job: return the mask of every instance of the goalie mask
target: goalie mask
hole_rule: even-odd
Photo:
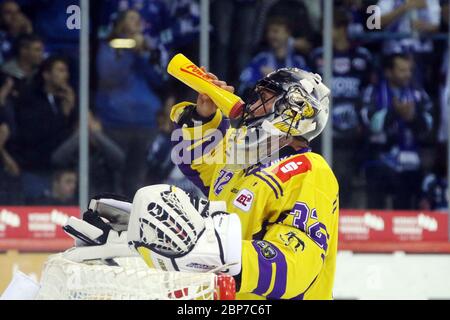
[[[239,170],[254,164],[266,162],[276,158],[279,150],[289,144],[296,136],[309,142],[319,135],[323,130],[327,122],[329,113],[329,98],[330,90],[323,84],[320,76],[297,68],[283,68],[271,73],[256,84],[252,97],[248,101],[243,110],[240,119],[232,121],[232,129],[227,138],[227,165],[229,170]]]

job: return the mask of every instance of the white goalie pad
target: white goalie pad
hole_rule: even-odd
[[[165,185],[156,185],[140,189],[134,197],[127,236],[129,245],[140,253],[149,266],[168,271],[205,272],[221,268],[227,274],[236,275],[240,272],[241,264],[241,225],[238,216],[219,211],[205,210],[201,213],[192,205],[189,196],[182,190],[173,186]]]

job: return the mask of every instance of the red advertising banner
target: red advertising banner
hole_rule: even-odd
[[[448,237],[448,213],[444,212],[416,211],[359,210],[341,210],[339,221],[339,249],[344,250],[374,252],[403,250],[409,252],[450,252],[450,243]],[[61,227],[70,216],[80,216],[80,211],[78,207],[0,207],[0,250],[40,251],[40,252],[65,250],[73,245],[73,240],[65,234]]]
[[[0,250],[6,250],[11,249],[37,251],[56,250],[62,250],[70,247],[73,241],[61,228],[70,216],[80,216],[80,211],[78,207],[0,207]]]
[[[339,240],[345,242],[357,241],[378,242],[413,242],[429,241],[431,242],[448,241],[448,213],[444,212],[416,211],[402,211],[358,210],[341,210],[339,221]]]

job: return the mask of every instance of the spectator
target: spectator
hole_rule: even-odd
[[[441,146],[438,150],[433,171],[425,176],[422,182],[422,195],[420,203],[420,209],[425,210],[448,211],[449,196],[448,192],[447,167],[447,161],[446,157],[447,153],[445,148]]]
[[[165,0],[170,14],[170,23],[169,27],[162,31],[159,37],[159,41],[165,48],[168,52],[182,52],[196,60],[198,60],[198,39],[200,32],[200,11],[199,0]]]
[[[44,45],[40,37],[35,35],[22,35],[17,42],[17,55],[2,66],[2,71],[6,74],[16,79],[26,82],[30,81],[37,71],[44,58]]]
[[[381,25],[384,30],[392,32],[411,34],[411,36],[400,40],[386,40],[383,50],[385,54],[400,53],[423,52],[431,52],[433,49],[433,44],[430,39],[424,40],[420,40],[415,34],[436,32],[439,28],[440,20],[440,7],[439,0],[403,0],[399,1],[391,0],[379,0],[378,5],[381,10]]]
[[[57,170],[52,176],[51,189],[45,191],[43,195],[39,198],[32,201],[30,204],[46,205],[65,206],[73,206],[78,204],[76,192],[77,190],[77,176],[76,172],[68,169],[61,170]]]
[[[5,120],[0,114],[0,178],[0,204],[12,204],[11,201],[10,192],[12,192],[11,188],[13,184],[14,179],[12,175],[16,174],[13,167],[11,165],[10,157],[5,147],[6,144],[9,138],[10,133],[9,128],[4,121]]]
[[[35,81],[23,88],[15,104],[15,110],[17,125],[17,136],[11,146],[11,152],[19,167],[22,174],[23,191],[26,197],[39,197],[43,191],[49,188],[51,168],[51,155],[62,142],[66,140],[72,131],[75,120],[74,108],[76,103],[74,91],[69,84],[69,72],[66,60],[58,57],[51,57],[44,61]]]
[[[369,208],[385,208],[385,201],[388,196],[393,196],[393,209],[412,209],[417,207],[417,198],[420,193],[421,175],[421,159],[419,155],[421,148],[431,132],[433,119],[430,113],[432,106],[430,99],[423,88],[412,83],[413,63],[410,57],[403,55],[393,55],[388,59],[385,71],[386,79],[374,86],[369,86],[365,92],[364,101],[366,105],[364,111],[364,120],[371,132],[370,140],[373,160],[367,163],[366,173],[367,177],[367,194]]]
[[[363,130],[360,115],[362,104],[361,97],[363,90],[370,82],[372,73],[372,57],[368,50],[363,47],[352,45],[348,37],[350,17],[345,9],[337,9],[334,14],[333,23],[333,82],[332,86],[333,100],[332,116],[333,120],[333,167],[342,190],[347,190],[340,195],[340,206],[346,208],[359,206],[355,200],[356,191],[354,185],[354,181],[360,171],[361,163],[360,156],[363,139]],[[321,47],[313,51],[311,59],[316,73],[323,74],[323,48]]]
[[[373,0],[339,0],[335,2],[335,7],[341,7],[351,16],[350,21],[348,27],[348,33],[350,37],[354,37],[363,36],[366,29],[366,24],[368,17],[367,8],[369,4],[373,4]]]
[[[102,27],[100,37],[107,38],[111,32],[118,18],[121,15],[126,11],[133,10],[139,13],[142,18],[142,33],[152,38],[152,40],[157,41],[162,31],[170,25],[170,15],[169,10],[165,2],[160,0],[123,0],[119,1],[115,0],[107,0],[102,2],[101,11],[100,23]]]
[[[177,22],[170,17],[170,12],[165,2],[161,0],[107,0],[98,4],[101,14],[99,36],[102,39],[109,38],[119,18],[121,18],[126,11],[133,10],[139,13],[141,21],[141,34],[145,37],[148,44],[153,50],[151,51],[152,55],[152,62],[155,64],[166,65],[168,62],[168,50],[175,44],[173,36],[170,30],[172,24]]]
[[[160,69],[149,61],[152,49],[142,31],[142,22],[139,13],[134,10],[128,10],[121,13],[117,19],[109,40],[119,38],[132,39],[136,45],[131,49],[118,49],[112,47],[108,41],[101,42],[97,57],[98,87],[96,98],[97,113],[107,135],[113,139],[122,149],[126,155],[125,166],[121,173],[123,193],[131,197],[138,188],[142,186],[146,175],[145,158],[152,135],[155,131],[155,116],[161,107],[161,101],[156,91],[162,85]]]
[[[240,81],[239,94],[246,96],[248,91],[252,89],[258,80],[264,77],[271,72],[283,67],[296,67],[304,69],[308,69],[304,58],[294,52],[293,43],[289,21],[282,17],[274,17],[268,22],[266,35],[269,48],[255,56],[247,67],[241,72]]]
[[[20,171],[18,166],[8,150],[11,141],[15,136],[16,128],[14,120],[14,111],[11,104],[11,96],[14,90],[14,81],[10,78],[4,76],[0,90],[0,203],[5,205],[18,204],[22,202],[21,193],[21,186],[19,177]]]
[[[121,12],[132,9],[138,11],[142,18],[143,24],[143,33],[148,39],[150,44],[154,50],[154,62],[163,65],[167,65],[169,56],[173,51],[180,51],[195,60],[198,53],[198,44],[197,40],[200,30],[200,10],[198,0],[124,0],[120,1],[112,0],[107,0],[97,4],[101,13],[100,22],[101,27],[99,33],[100,38],[106,38],[111,31],[113,22],[115,21]]]
[[[62,55],[69,59],[70,64],[77,64],[79,57],[79,30],[74,26],[68,24],[69,13],[67,15],[67,9],[72,6],[80,6],[80,0],[41,0],[37,1],[33,0],[21,0],[23,8],[29,15],[32,18],[36,33],[43,37],[46,42],[46,48],[50,55]],[[71,68],[70,72],[75,72]]]
[[[434,44],[432,40],[428,37],[421,37],[424,35],[437,32],[440,26],[440,14],[441,8],[438,0],[379,0],[378,5],[381,11],[381,27],[386,31],[400,33],[407,36],[400,39],[385,40],[383,44],[383,53],[386,55],[394,53],[406,53],[413,54],[415,64],[416,64],[414,76],[415,80],[425,87],[428,92],[432,92],[433,86],[430,85],[434,78],[432,72]]]
[[[12,58],[15,42],[18,37],[23,34],[31,34],[33,31],[32,23],[24,14],[15,0],[6,0],[0,3],[0,40],[1,62],[5,61]]]
[[[293,47],[300,53],[306,56],[310,54],[310,52],[314,46],[319,44],[321,35],[316,32],[321,30],[321,26],[319,22],[320,18],[320,2],[316,1],[298,0],[273,0],[271,1],[264,1],[260,10],[260,17],[255,32],[254,31],[256,39],[260,40],[262,36],[264,27],[272,18],[281,16],[287,19],[291,27],[293,42]]]
[[[425,35],[439,31],[441,15],[440,14],[441,8],[438,0],[380,0],[378,4],[381,10],[381,26],[385,31],[403,34],[401,39],[384,40],[382,52],[386,55],[394,53],[407,53],[412,54],[416,65],[414,75],[415,81],[421,84],[429,93],[433,93],[434,86],[430,84],[434,81],[433,64],[429,61],[434,61],[436,56],[434,50],[435,46],[432,39]]]
[[[90,113],[88,125],[89,133],[89,144],[90,148],[89,155],[89,176],[90,180],[89,193],[93,196],[100,193],[109,192],[119,193],[119,185],[118,174],[122,170],[125,159],[125,155],[121,148],[104,133],[101,123]],[[78,129],[72,136],[59,147],[52,155],[52,165],[60,168],[69,166],[73,168],[77,167],[78,163],[79,137]]]

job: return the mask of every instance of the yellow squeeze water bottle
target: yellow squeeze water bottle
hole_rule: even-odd
[[[199,93],[208,95],[224,114],[226,116],[230,118],[235,118],[239,117],[245,104],[240,97],[219,87],[211,82],[211,77],[206,74],[202,69],[197,66],[182,54],[181,53],[174,56],[169,63],[167,67],[167,72]]]

